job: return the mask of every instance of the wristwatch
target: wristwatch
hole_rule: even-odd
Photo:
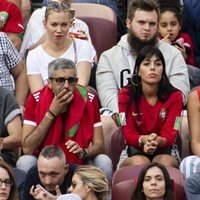
[[[84,148],[82,151],[83,156],[82,160],[83,159],[87,158],[88,154],[86,150]]]

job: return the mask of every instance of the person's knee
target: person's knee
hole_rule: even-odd
[[[109,182],[111,182],[112,176],[112,162],[111,160],[108,156],[104,154],[99,154],[101,155],[96,156],[94,160],[93,159],[93,164],[97,167],[99,167],[105,174]]]
[[[157,162],[163,164],[165,166],[167,166],[178,167],[178,163],[175,157],[174,156],[166,155],[168,154],[164,155],[166,154],[160,154],[162,155],[158,155],[154,157],[153,162]]]
[[[99,155],[95,157],[94,161],[94,165],[102,169],[105,169],[112,170],[112,162],[111,160],[107,155],[103,154],[99,154]]]
[[[24,155],[20,157],[17,162],[16,165],[17,168],[22,170],[27,173],[31,167],[37,164],[37,158],[35,156],[29,155]]]

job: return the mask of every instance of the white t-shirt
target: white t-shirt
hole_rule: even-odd
[[[46,31],[43,23],[46,9],[46,7],[42,7],[35,10],[32,14],[27,25],[27,27],[24,36],[20,51],[20,54],[23,56],[30,47],[38,42],[38,40],[42,37],[45,32]],[[78,27],[79,29],[84,31],[86,34],[88,38],[88,41],[91,42],[91,39],[89,33],[88,27],[86,23],[81,20],[74,18],[74,22],[73,26],[69,29],[69,32],[74,32],[74,29]]]
[[[45,86],[47,84],[48,74],[48,64],[52,61],[56,59],[56,58],[51,56],[45,52],[41,45],[39,45],[39,46],[32,50],[28,53],[26,62],[27,68],[27,74],[29,75],[33,75],[40,74],[43,80]],[[91,63],[94,61],[94,57],[96,53],[93,46],[87,41],[78,39],[74,39],[76,47],[77,55],[77,64],[81,61],[86,61]],[[68,49],[60,58],[64,58],[69,59],[75,62],[75,50],[73,41]]]

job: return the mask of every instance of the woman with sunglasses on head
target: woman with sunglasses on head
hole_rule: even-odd
[[[1,161],[0,162],[0,200],[19,200],[17,187],[16,186],[13,172],[11,168],[5,162]]]
[[[107,180],[105,175],[102,170],[97,167],[95,167],[91,165],[81,165],[76,168],[74,175],[72,179],[72,184],[68,191],[68,192],[76,194],[83,200],[91,200],[89,199],[96,200],[107,200],[108,198],[109,189],[108,180]]]
[[[44,42],[33,50],[29,51],[27,58],[27,69],[28,79],[31,91],[34,92],[41,88],[47,84],[48,76],[47,68],[49,63],[57,58],[66,58],[71,60],[75,63],[77,68],[78,84],[83,86],[87,86],[89,81],[92,65],[93,60],[95,56],[95,51],[92,45],[87,41],[79,39],[73,39],[69,37],[66,37],[73,22],[73,18],[72,13],[70,9],[70,4],[64,2],[60,3],[53,1],[48,4],[45,14],[44,24],[46,31],[46,38]]]
[[[175,197],[173,193],[173,186],[169,176],[168,172],[165,167],[161,164],[152,162],[143,167],[138,177],[138,181],[136,187],[132,196],[132,200],[175,200]]]
[[[180,91],[179,91],[171,85],[166,75],[165,68],[165,63],[163,55],[157,47],[147,46],[140,51],[137,57],[132,77],[129,84],[124,88],[120,90],[119,97],[119,109],[122,125],[122,131],[128,147],[127,151],[128,157],[123,161],[122,166],[148,163],[152,161],[159,162],[165,165],[177,167],[179,155],[175,144],[180,126],[180,116],[183,104],[183,99]]]
[[[47,3],[40,8],[38,8],[32,13],[27,25],[24,35],[22,44],[20,49],[20,53],[21,53],[23,57],[26,57],[28,52],[29,51],[35,48],[39,45],[44,42],[46,37],[45,30],[43,23],[45,15],[46,8],[48,3],[52,2],[50,1],[55,1],[59,3],[64,2],[71,4],[73,2],[70,0],[48,0]],[[89,40],[87,41],[91,42],[90,34],[89,33],[89,29],[86,23],[83,21],[75,17],[75,10],[72,10],[73,23],[72,27],[70,27],[69,31],[69,35],[72,35],[79,38],[80,39]],[[72,34],[75,33],[77,34]]]

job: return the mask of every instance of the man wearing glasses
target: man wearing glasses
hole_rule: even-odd
[[[104,146],[102,129],[97,98],[93,93],[89,92],[86,88],[76,84],[77,83],[76,70],[75,64],[71,61],[63,58],[60,58],[49,63],[48,68],[48,77],[49,75],[48,85],[42,89],[30,95],[27,101],[25,110],[22,143],[23,153],[29,155],[35,155],[33,156],[24,156],[19,159],[17,166],[27,172],[31,166],[36,164],[37,157],[43,147],[52,144],[59,146],[63,149],[68,162],[79,164],[91,163],[101,168],[106,174],[108,179],[111,180],[112,168],[111,160],[104,154]]]

